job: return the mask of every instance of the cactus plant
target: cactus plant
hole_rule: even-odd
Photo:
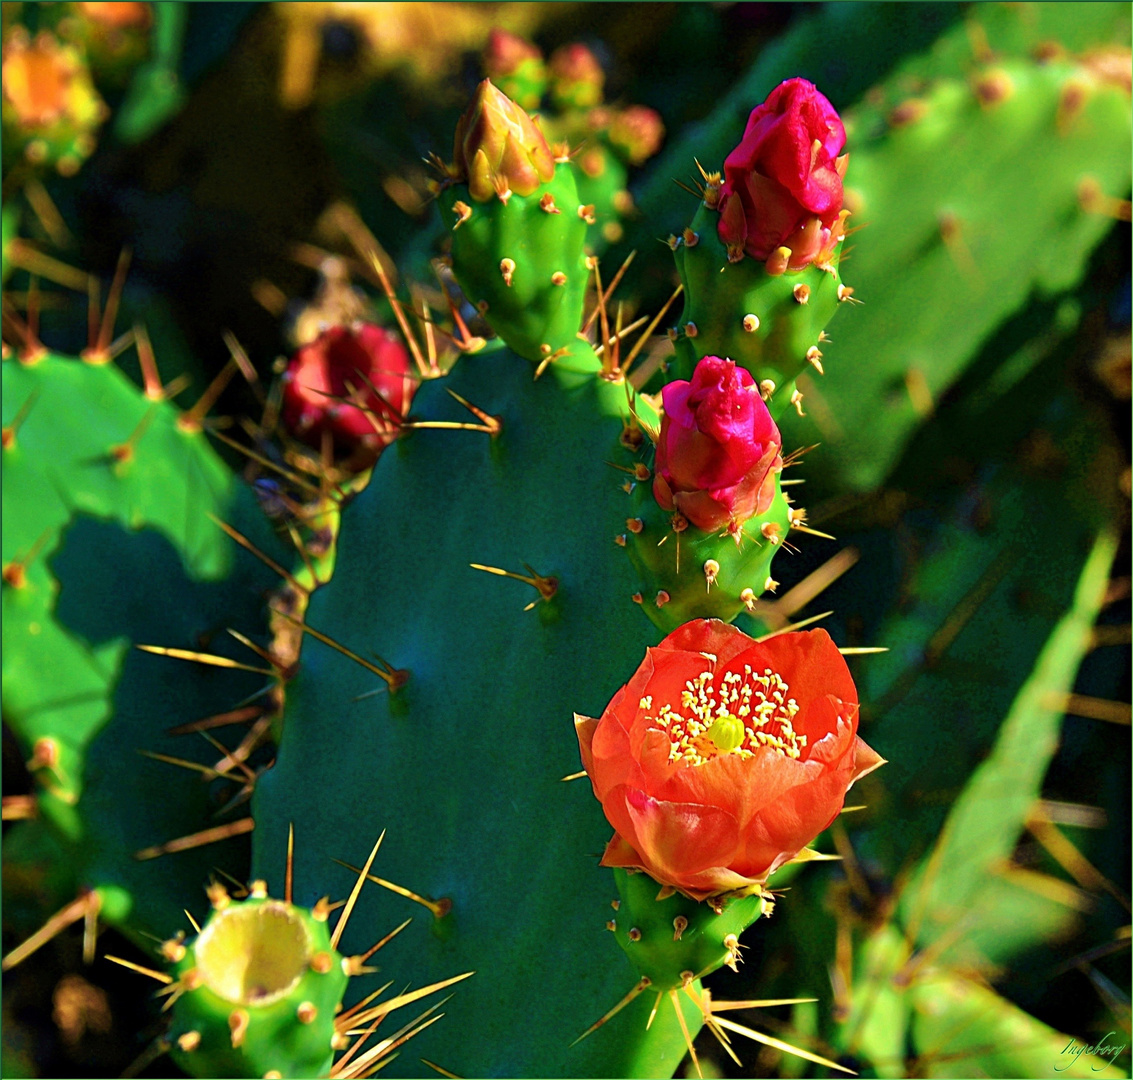
[[[166,877],[166,887],[153,890],[154,872],[137,867],[132,851],[203,829],[210,821],[204,790],[177,784],[182,800],[135,820],[143,839],[131,848],[115,818],[121,782],[137,784],[138,763],[115,752],[98,769],[90,769],[90,747],[123,706],[123,693],[139,684],[129,644],[147,644],[146,622],[189,633],[176,644],[191,648],[201,631],[215,632],[227,606],[234,624],[258,617],[259,602],[225,603],[223,580],[240,590],[270,585],[274,576],[250,556],[234,559],[235,546],[213,521],[235,515],[263,546],[270,547],[263,525],[250,515],[255,501],[235,487],[230,474],[209,446],[201,424],[210,396],[186,413],[169,402],[151,365],[145,392],[129,381],[114,363],[99,362],[96,348],[86,360],[49,353],[33,341],[22,359],[4,363],[4,716],[29,760],[38,789],[37,808],[67,848],[84,853],[70,859],[72,888],[93,889],[105,920],[148,928],[178,909],[175,895],[205,872],[208,864],[186,867],[187,878]],[[166,727],[208,715],[209,707],[195,692],[166,707]],[[141,676],[141,697],[155,701],[173,687],[152,668]],[[219,678],[211,690],[214,713],[248,693]],[[182,609],[154,620],[151,597],[161,588],[181,597]],[[116,548],[124,577],[116,584],[106,568],[114,564]],[[69,407],[76,399],[89,403],[82,416]],[[139,589],[138,568],[145,566],[150,580]],[[147,366],[152,362],[144,336],[139,343]],[[151,795],[159,800],[164,786],[158,781]],[[152,737],[137,748],[154,751]]]
[[[365,813],[386,816],[403,843],[389,857],[401,875],[427,828],[440,858],[428,871],[431,895],[451,897],[454,911],[438,921],[427,969],[454,957],[493,982],[491,999],[465,997],[453,1006],[449,1034],[526,1022],[532,1033],[502,1063],[491,1056],[494,1040],[467,1041],[464,1070],[614,1070],[636,1075],[680,1057],[676,1012],[649,1029],[628,1009],[572,1050],[556,1036],[564,1016],[584,1030],[596,992],[615,1002],[618,983],[581,948],[566,950],[554,986],[535,989],[518,958],[541,937],[582,942],[609,889],[580,859],[594,839],[593,811],[568,788],[555,789],[557,777],[572,771],[569,744],[553,727],[554,712],[585,711],[626,670],[648,625],[634,601],[634,571],[612,541],[628,510],[610,464],[641,462],[642,426],[656,422],[651,407],[632,398],[610,340],[601,359],[576,332],[583,322],[584,226],[568,165],[553,161],[542,138],[513,104],[486,82],[457,131],[457,159],[440,202],[453,223],[453,268],[458,281],[513,349],[486,350],[458,361],[442,387],[427,381],[416,395],[410,427],[459,424],[469,402],[486,421],[475,431],[416,430],[381,456],[370,485],[348,509],[332,582],[311,598],[310,628],[353,651],[378,649],[388,692],[374,697],[373,674],[309,641],[291,692],[278,765],[257,785],[256,814],[268,827],[259,843],[273,843],[273,822],[314,818],[302,801],[312,787],[289,778],[330,768],[346,788],[379,757],[400,760],[406,784],[393,783],[371,797]],[[434,537],[429,571],[411,597],[394,584],[402,569],[369,558],[439,505],[468,528]],[[508,905],[481,901],[486,887],[502,900],[532,874],[525,840],[506,841],[510,822],[525,820],[524,834],[549,813],[558,823],[539,852],[541,909],[528,904],[525,935],[507,943]],[[467,635],[484,636],[483,625],[498,626],[510,641],[489,684],[476,679],[478,659]],[[536,463],[548,447],[569,445],[588,467],[548,488]],[[510,773],[529,772],[543,782],[510,787],[507,800],[484,801],[482,789],[505,745]],[[445,801],[410,780],[449,742],[461,748],[448,764]],[[470,850],[468,834],[438,835],[430,824],[439,813],[485,839],[482,848]],[[548,716],[536,722],[509,703],[538,699]],[[343,827],[332,808],[320,808],[321,839]],[[716,603],[706,590],[681,604],[689,616]],[[595,654],[585,628],[601,623],[610,644]],[[361,589],[374,600],[358,625],[351,598]],[[727,581],[736,613],[744,606],[736,583]],[[683,541],[712,534],[690,523]],[[535,612],[521,611],[524,584]],[[490,746],[471,733],[494,730]]]
[[[1121,633],[1092,629],[1113,558],[1114,495],[1129,483],[1097,411],[1065,388],[1094,342],[1120,258],[1120,237],[1089,259],[1128,187],[1127,9],[1044,5],[922,8],[866,5],[799,15],[744,75],[743,6],[637,20],[636,8],[607,9],[600,45],[588,11],[451,5],[377,18],[327,5],[257,9],[237,40],[209,29],[245,19],[162,4],[124,101],[90,62],[128,144],[186,99],[181,131],[105,150],[74,178],[14,168],[5,179],[5,717],[36,794],[7,798],[4,865],[6,969],[72,923],[90,960],[97,923],[165,937],[213,871],[251,886],[209,890],[212,912],[161,947],[166,1021],[135,1071],[164,1048],[192,1075],[416,1075],[416,1053],[392,1060],[405,1038],[443,1075],[809,1075],[817,1068],[895,1076],[1120,1071],[1104,1034],[1127,920],[1113,831],[1070,832],[1119,813],[1121,729],[1059,720],[1069,707],[1126,720],[1119,706],[1071,692],[1084,651]],[[64,217],[85,242],[126,226],[152,313],[167,309],[168,268],[194,283],[187,369],[249,376],[182,414],[156,380],[139,330],[140,388],[114,362],[110,315],[77,359],[80,320],[66,295],[40,286],[68,241]],[[654,148],[660,121],[624,101],[672,99],[694,55],[702,89],[675,120],[670,152],[628,199],[627,172]],[[267,219],[248,150],[268,131],[293,184],[295,220]],[[441,15],[407,74],[362,86],[401,25]],[[381,1017],[475,969],[435,1027],[430,1012],[394,1034]],[[72,9],[5,5],[5,39],[55,26],[81,44]],[[362,957],[380,937],[389,966],[425,988],[371,1002]],[[247,146],[182,135],[223,130],[228,99],[253,118]],[[487,39],[485,82],[436,79]],[[312,884],[327,880],[348,905],[333,931]],[[239,244],[202,244],[206,201]],[[414,157],[453,145],[430,192]],[[200,205],[170,225],[173,175]],[[636,262],[602,254],[622,228],[637,238]],[[681,53],[672,36],[694,22],[711,32]],[[380,869],[359,835],[388,827]],[[791,1008],[747,1026],[729,1009]],[[343,185],[360,200],[315,216]],[[348,278],[357,271],[386,294],[373,302]],[[429,913],[392,934],[410,903]],[[807,607],[827,587],[833,615]],[[398,205],[417,225],[374,213]],[[236,421],[204,422],[214,403]],[[1088,978],[1100,997],[1066,992]]]

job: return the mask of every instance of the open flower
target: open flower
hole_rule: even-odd
[[[616,693],[599,720],[575,716],[582,761],[606,815],[616,831],[601,864],[641,870],[697,901],[726,893],[757,891],[772,872],[790,860],[835,819],[853,782],[884,762],[857,734],[857,693],[844,660],[825,630],[785,634],[760,643],[720,620],[695,620],[680,627],[652,649],[628,683]]]
[[[719,234],[734,262],[746,255],[765,261],[781,248],[791,249],[782,266],[797,269],[816,261],[821,263],[842,236],[843,177],[849,155],[838,156],[845,145],[845,131],[840,118],[828,100],[809,81],[799,78],[783,81],[750,115],[742,142],[726,157],[721,192]]]
[[[406,348],[380,326],[368,323],[357,323],[350,326],[332,326],[297,351],[284,374],[282,413],[285,424],[295,435],[314,446],[320,446],[324,432],[330,433],[339,451],[360,451],[371,459],[396,437],[417,385]]]
[[[775,494],[774,477],[782,469],[781,436],[749,372],[730,361],[709,355],[698,362],[691,381],[677,380],[666,385],[662,391],[664,409],[657,448],[653,493],[663,510],[678,510],[695,526],[706,531],[727,529],[739,539],[742,522],[769,509]]]

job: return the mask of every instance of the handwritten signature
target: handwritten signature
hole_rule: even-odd
[[[1116,1045],[1108,1044],[1107,1040],[1116,1033],[1112,1031],[1103,1036],[1099,1043],[1092,1045],[1079,1043],[1073,1038],[1061,1052],[1060,1057],[1070,1058],[1062,1065],[1056,1064],[1054,1068],[1056,1072],[1062,1072],[1074,1065],[1083,1054],[1091,1055],[1103,1059],[1104,1063],[1099,1066],[1091,1065],[1091,1072],[1102,1072],[1111,1065],[1116,1058],[1125,1048],[1127,1044]],[[1109,1061],[1104,1061],[1108,1057]]]

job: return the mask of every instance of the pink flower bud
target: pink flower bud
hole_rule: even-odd
[[[537,109],[546,87],[547,73],[541,50],[535,45],[523,38],[497,27],[492,30],[484,54],[483,62],[486,73],[496,86],[523,109],[528,110]]]
[[[483,202],[496,195],[505,200],[510,194],[529,195],[553,176],[555,167],[554,157],[537,125],[526,112],[486,79],[478,86],[472,103],[457,124],[454,148],[454,176],[466,182],[473,199]]]
[[[484,55],[484,65],[489,78],[498,81],[503,77],[515,74],[525,62],[533,60],[542,62],[542,54],[539,48],[524,38],[497,27],[491,31],[487,48]]]
[[[585,44],[576,43],[560,47],[552,54],[549,64],[551,75],[551,92],[555,103],[561,107],[589,108],[600,103],[602,99],[605,76],[603,69],[592,51]]]
[[[749,372],[730,361],[709,355],[699,362],[690,381],[673,381],[662,389],[664,410],[656,454],[654,495],[662,509],[679,511],[695,526],[706,531],[726,529],[738,538],[741,523],[768,510],[775,494],[774,477],[782,469],[781,436]]]
[[[810,82],[798,77],[781,83],[750,115],[742,142],[726,157],[721,193],[719,234],[734,261],[746,254],[763,261],[779,248],[791,248],[789,268],[795,269],[827,259],[842,236],[842,180],[849,156],[838,156],[845,144],[844,125],[827,99]]]
[[[657,152],[664,136],[664,127],[660,115],[653,109],[643,106],[631,106],[614,114],[609,124],[608,137],[613,145],[624,152],[632,164],[641,164]]]
[[[324,431],[329,431],[338,450],[350,453],[363,449],[374,459],[383,447],[395,439],[417,385],[406,348],[397,339],[375,324],[364,323],[353,326],[334,326],[324,331],[316,340],[298,349],[285,371],[282,410],[283,421],[294,435],[313,446],[320,446]]]

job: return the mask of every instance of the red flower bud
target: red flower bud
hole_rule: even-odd
[[[845,143],[844,125],[827,99],[809,82],[797,77],[782,83],[750,115],[742,142],[726,157],[721,195],[719,234],[734,259],[742,258],[743,253],[764,261],[781,247],[791,248],[789,268],[796,269],[827,257],[842,235],[842,179],[849,156],[838,157]]]
[[[726,528],[738,537],[741,523],[768,510],[774,497],[774,477],[782,469],[781,436],[749,372],[730,361],[709,355],[699,362],[690,381],[677,380],[662,389],[664,410],[656,454],[654,496],[664,510],[678,510],[694,525],[706,531]]]
[[[585,44],[575,43],[561,47],[552,54],[549,63],[551,78],[551,92],[555,103],[561,107],[590,108],[602,101],[605,74],[593,52]]]
[[[664,136],[664,127],[660,115],[653,109],[643,106],[631,106],[614,114],[609,125],[608,136],[612,144],[624,152],[632,164],[641,164],[656,153]]]
[[[515,74],[524,63],[531,60],[542,61],[542,51],[534,44],[519,36],[497,27],[492,29],[484,56],[485,69],[490,79],[497,80],[501,77]]]
[[[497,27],[492,30],[484,55],[484,67],[487,75],[504,93],[524,109],[537,109],[545,89],[547,76],[542,53],[537,46],[523,38]]]
[[[456,129],[454,151],[454,176],[466,182],[473,199],[483,202],[497,195],[506,201],[510,194],[529,195],[553,176],[555,167],[554,157],[537,125],[526,112],[486,79],[479,84],[472,103],[459,121]]]
[[[772,872],[794,857],[837,817],[852,783],[884,762],[857,734],[857,693],[844,660],[825,630],[785,634],[760,643],[720,620],[695,620],[680,627],[652,649],[628,683],[616,693],[599,720],[575,717],[583,764],[615,833],[601,864],[637,869],[697,900],[729,892],[758,890]]]
[[[285,425],[296,435],[313,446],[320,446],[324,431],[330,431],[339,450],[352,451],[368,447],[374,456],[396,437],[417,385],[405,346],[379,326],[363,322],[352,326],[334,326],[324,331],[316,340],[298,349],[284,374],[282,414]]]

